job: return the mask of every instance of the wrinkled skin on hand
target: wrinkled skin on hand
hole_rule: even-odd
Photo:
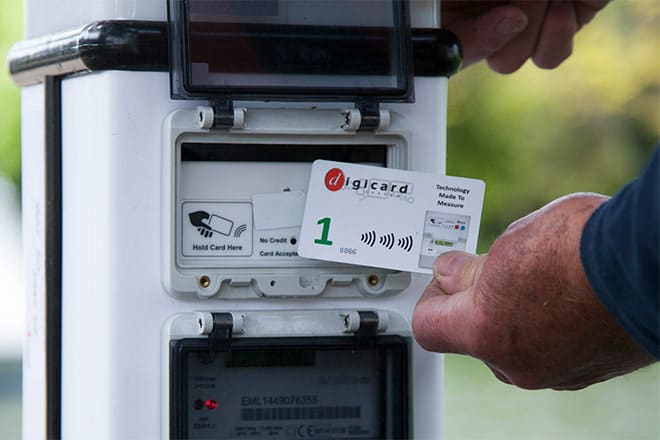
[[[553,388],[563,390],[576,390],[640,368],[653,362],[653,357],[640,347],[611,316],[593,292],[583,272],[579,250],[580,237],[584,225],[593,211],[608,198],[594,194],[575,194],[557,200],[512,224],[494,243],[488,254],[476,256],[460,252],[452,252],[439,256],[434,265],[434,278],[421,297],[413,313],[413,333],[421,346],[430,351],[468,354],[485,362],[500,380],[527,389]]]
[[[463,49],[464,67],[484,59],[494,71],[501,73],[511,73],[520,68],[530,57],[538,67],[549,69],[556,67],[572,54],[574,34],[586,24],[607,4],[609,0],[520,0],[504,1],[442,0],[442,26],[454,32],[462,43]]]

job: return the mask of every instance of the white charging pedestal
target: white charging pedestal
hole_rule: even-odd
[[[202,120],[221,111],[208,99],[171,100],[167,56],[167,3],[151,0],[65,1],[26,0],[26,41],[14,47],[10,56],[13,77],[22,87],[23,227],[28,313],[24,358],[23,429],[25,439],[61,438],[130,439],[172,438],[182,431],[192,438],[213,437],[215,415],[227,402],[210,398],[207,391],[229,386],[222,372],[243,383],[225,399],[241,396],[228,416],[242,419],[221,435],[279,438],[372,438],[389,432],[408,438],[438,440],[442,435],[442,356],[423,351],[413,340],[410,327],[413,307],[430,279],[426,276],[306,261],[298,257],[268,258],[268,252],[295,250],[296,225],[271,234],[253,230],[252,194],[304,189],[311,163],[281,156],[251,160],[249,154],[260,157],[263,148],[307,146],[314,155],[349,146],[362,152],[352,160],[434,173],[444,173],[447,77],[439,75],[414,76],[414,102],[381,102],[379,108],[382,125],[368,130],[347,126],[346,112],[360,110],[355,102],[238,100],[233,103],[234,126],[205,126]],[[250,253],[185,255],[182,249],[191,212],[228,209],[237,220],[216,220],[215,229],[251,245]],[[439,29],[439,2],[417,0],[409,2],[411,29]],[[113,37],[125,39],[154,52],[113,56]],[[199,355],[214,345],[225,358],[224,369],[208,369],[216,354]],[[282,346],[275,351],[249,350],[257,342]],[[231,159],[216,158],[209,145],[234,153]],[[290,380],[290,400],[277,383]],[[103,50],[83,44],[96,35]],[[284,242],[265,244],[270,236],[285,238]],[[305,342],[309,351],[298,351],[296,340]],[[401,376],[392,387],[388,374]],[[198,378],[216,374],[212,381]],[[281,352],[294,360],[282,360]]]

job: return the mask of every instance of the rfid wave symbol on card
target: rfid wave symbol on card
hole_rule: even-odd
[[[406,251],[409,252],[412,250],[413,244],[413,238],[411,235],[397,239],[397,246]]]
[[[377,235],[375,231],[369,231],[369,232],[361,234],[361,236],[360,240],[364,243],[371,247],[373,247],[376,241],[376,239]]]
[[[412,235],[397,238],[394,233],[385,234],[380,236],[374,231],[370,231],[361,234],[360,241],[370,247],[373,247],[377,242],[388,249],[392,249],[394,245],[408,252],[412,251],[414,240]]]
[[[379,244],[380,244],[389,249],[390,249],[394,246],[395,240],[395,235],[392,233],[388,234],[386,234],[380,237],[379,240]]]

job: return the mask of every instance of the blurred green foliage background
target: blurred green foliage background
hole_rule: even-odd
[[[20,118],[19,105],[20,101],[19,90],[11,81],[7,68],[0,68],[0,173],[9,178],[18,184],[20,180]],[[23,1],[3,1],[0,16],[0,60],[4,61],[11,46],[21,39],[22,31],[21,9]]]
[[[624,0],[612,2],[576,36],[573,57],[553,71],[539,70],[530,61],[516,74],[503,76],[493,73],[484,63],[469,68],[450,80],[448,118],[448,174],[480,178],[486,181],[486,196],[478,252],[486,252],[495,238],[514,220],[558,197],[572,192],[591,191],[611,195],[637,175],[660,139],[660,1]],[[660,365],[573,393],[519,390],[498,382],[481,362],[462,356],[446,355],[445,432],[448,439],[660,439]]]
[[[471,67],[450,80],[447,174],[475,177],[486,181],[487,188],[479,251],[486,252],[495,237],[512,221],[557,197],[572,192],[589,190],[611,195],[639,172],[660,137],[660,2],[653,0],[620,0],[612,3],[577,35],[573,56],[556,70],[543,71],[528,63],[517,73],[505,76],[493,73],[483,64]],[[523,391],[498,383],[479,362],[464,357],[447,355],[446,432],[449,439],[476,438],[500,439],[523,438],[558,438],[660,439],[660,368],[656,365],[644,371],[575,393],[539,392]],[[20,185],[20,135],[19,90],[12,83],[5,68],[0,71],[0,172]],[[0,18],[0,58],[4,60],[11,45],[21,39],[21,1],[4,1]]]
[[[592,191],[611,195],[639,172],[660,136],[660,1],[625,0],[613,2],[577,35],[573,56],[555,70],[540,70],[530,62],[514,75],[499,75],[490,71],[484,63],[466,70],[449,81],[448,174],[477,177],[485,180],[487,189],[479,250],[485,253],[492,241],[510,222],[559,196],[576,191]]]
[[[495,238],[514,220],[558,197],[572,192],[591,191],[611,195],[637,175],[660,139],[660,2],[652,0],[623,0],[613,2],[576,36],[573,56],[558,68],[550,71],[539,70],[530,61],[515,74],[503,76],[493,73],[484,63],[469,68],[449,81],[447,174],[480,178],[486,181],[486,195],[478,252],[486,252]],[[573,393],[546,391],[524,391],[499,383],[481,362],[463,356],[446,355],[445,430],[447,439],[660,439],[660,365]]]

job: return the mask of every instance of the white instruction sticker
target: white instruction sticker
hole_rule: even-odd
[[[252,254],[253,234],[251,204],[242,202],[183,202],[182,207],[182,216],[181,249],[183,257],[225,257],[248,256]]]
[[[460,250],[474,253],[476,249],[485,188],[484,182],[480,180],[336,162],[317,160],[313,165],[305,207],[298,252],[303,257],[413,272],[432,273],[432,263],[439,254],[452,250]]]
[[[254,209],[254,225],[256,230],[276,229],[300,226],[302,221],[305,199],[305,193],[302,191],[282,191],[274,193],[265,193],[255,194],[251,197]]]

